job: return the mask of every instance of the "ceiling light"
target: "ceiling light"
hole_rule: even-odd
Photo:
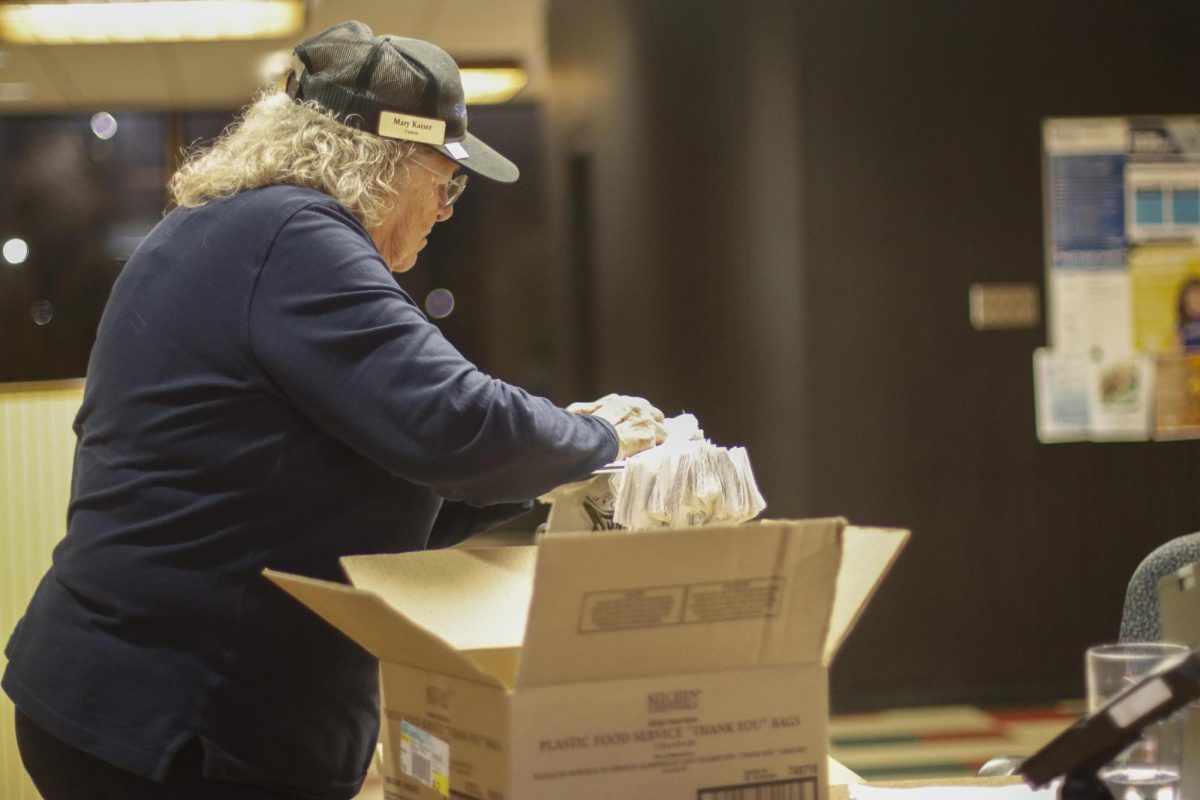
[[[100,112],[92,116],[90,123],[91,129],[95,136],[102,140],[107,140],[112,138],[116,134],[118,127],[117,119],[107,112]]]
[[[19,238],[13,238],[6,241],[0,249],[3,255],[4,260],[10,264],[17,265],[23,263],[27,258],[29,254],[29,248],[26,242]]]
[[[460,71],[466,102],[470,105],[493,104],[505,102],[515,96],[529,81],[524,70],[514,65],[486,66],[464,66]],[[294,57],[290,48],[269,53],[260,58],[257,66],[259,83],[263,85],[282,84],[284,78],[294,66]]]
[[[426,296],[425,307],[428,314],[437,319],[447,318],[455,309],[455,299],[453,294],[450,290],[443,288],[435,288]]]
[[[478,67],[470,66],[460,69],[467,105],[493,104],[502,103],[511,99],[523,89],[529,80],[525,70],[515,66]]]
[[[31,308],[31,315],[36,325],[43,326],[50,323],[54,316],[54,307],[49,301],[43,299],[35,302]]]
[[[268,53],[260,58],[257,65],[257,75],[260,85],[283,85],[283,80],[292,68],[293,62],[292,51],[284,49]]]
[[[289,37],[301,30],[304,23],[304,0],[133,0],[124,2],[0,2],[0,41],[19,44],[85,44],[265,39]]]

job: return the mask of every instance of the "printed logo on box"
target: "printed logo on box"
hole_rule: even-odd
[[[651,713],[657,713],[686,710],[693,710],[699,708],[699,700],[700,690],[676,690],[652,692],[647,695],[647,710]]]
[[[444,797],[449,797],[449,748],[448,743],[403,720],[400,724],[400,768],[404,774],[437,791]]]
[[[443,687],[426,684],[426,702],[431,706],[439,707],[448,710],[450,707],[450,701],[454,691],[448,687]]]

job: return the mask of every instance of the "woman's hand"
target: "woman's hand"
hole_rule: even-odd
[[[666,431],[663,425],[664,414],[642,397],[609,394],[593,402],[573,403],[566,408],[569,412],[598,416],[610,422],[616,429],[620,443],[618,459],[640,452],[664,441],[666,436]]]

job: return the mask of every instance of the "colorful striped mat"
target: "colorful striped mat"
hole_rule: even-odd
[[[830,724],[831,755],[866,780],[910,779],[972,775],[988,760],[997,756],[1021,756],[1031,754],[1079,718],[1084,708],[1082,701],[1068,701],[1046,708],[982,709],[971,706],[948,706],[832,716]]]

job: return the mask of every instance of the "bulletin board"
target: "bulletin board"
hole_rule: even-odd
[[[1200,438],[1200,116],[1046,119],[1042,127],[1048,345],[1034,352],[1034,370],[1038,437],[1043,442],[1088,441],[1137,441]]]

